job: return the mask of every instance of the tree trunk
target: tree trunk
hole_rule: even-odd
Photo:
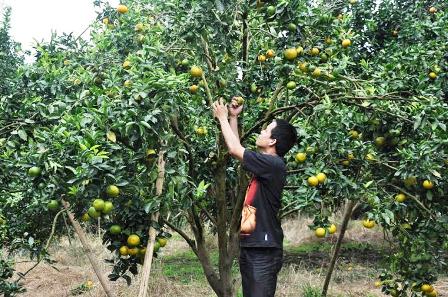
[[[149,295],[148,292],[149,279],[151,270],[154,248],[155,241],[156,235],[156,231],[151,224],[149,231],[149,240],[147,246],[142,273],[142,277],[139,290],[139,297],[145,297]],[[158,177],[156,181],[156,196],[160,196],[162,194],[165,175],[165,162],[163,158],[164,152],[165,151],[161,150],[158,157]],[[151,215],[151,221],[157,222],[159,217],[159,212]]]
[[[112,292],[106,279],[100,268],[96,258],[93,254],[91,248],[86,239],[85,234],[78,222],[75,220],[74,216],[69,209],[69,203],[63,200],[63,205],[67,212],[69,220],[78,236],[82,244],[84,250],[98,278],[103,289],[108,297],[116,297]]]
[[[354,201],[350,200],[346,205],[345,212],[340,232],[337,241],[336,245],[327,273],[323,288],[322,295],[322,296],[326,296],[331,278],[340,249],[347,227],[349,221],[351,216],[352,211],[355,205]]]

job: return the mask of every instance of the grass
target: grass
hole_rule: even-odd
[[[285,255],[288,259],[279,275],[276,297],[316,297],[320,295],[335,238],[318,239],[305,227],[307,223],[304,218],[291,222],[286,222],[284,229],[286,234]],[[328,297],[377,297],[384,296],[379,289],[374,287],[373,283],[376,279],[381,258],[382,247],[381,230],[364,230],[359,227],[359,222],[354,222],[349,229],[341,250],[341,255],[336,264],[329,290]],[[28,292],[21,297],[54,297],[67,296],[70,289],[75,288],[91,279],[94,283],[94,288],[79,297],[104,297],[102,289],[86,257],[83,253],[78,240],[72,238],[71,245],[64,239],[52,247],[51,255],[57,262],[54,266],[57,270],[43,263],[30,273],[24,282]],[[154,261],[150,279],[150,295],[162,297],[180,296],[185,297],[216,297],[203,274],[201,263],[180,236],[174,233],[167,246],[159,257]],[[140,277],[136,276],[129,287],[122,280],[110,284],[117,297],[137,296],[139,287]],[[96,259],[110,258],[110,253],[103,246],[96,235],[88,234]],[[211,235],[207,235],[207,245],[214,267],[218,262],[218,252],[216,246],[216,239]],[[435,286],[444,297],[448,287],[447,278],[442,278]],[[17,265],[18,271],[25,271],[33,264],[25,262]],[[101,270],[107,275],[111,268],[106,262],[100,262]],[[236,261],[232,271],[239,282],[239,271]],[[243,297],[240,287],[236,297]]]
[[[193,251],[189,250],[184,252],[178,253],[171,255],[165,256],[161,262],[162,270],[164,275],[169,278],[180,282],[184,284],[190,283],[193,281],[206,283],[207,282],[200,262],[197,258]],[[218,266],[219,256],[217,250],[212,250],[210,253],[211,262],[214,266]],[[232,272],[236,277],[239,273],[239,269],[238,264],[235,260],[232,270]]]

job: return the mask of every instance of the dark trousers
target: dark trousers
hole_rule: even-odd
[[[250,247],[241,247],[240,250],[240,259],[239,257],[240,270],[242,278],[243,296],[246,297],[274,297],[276,289],[277,280],[277,276],[283,264],[283,250],[278,248],[272,248],[258,247],[254,248]]]

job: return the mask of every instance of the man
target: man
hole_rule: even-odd
[[[244,169],[251,172],[253,176],[246,193],[242,214],[240,240],[240,269],[242,277],[243,293],[244,297],[274,297],[276,288],[277,276],[282,266],[283,256],[283,232],[278,215],[281,203],[281,195],[286,179],[286,163],[283,157],[297,142],[297,133],[295,128],[285,120],[275,119],[261,132],[256,141],[258,152],[247,150],[240,143],[237,126],[237,117],[241,113],[243,106],[239,106],[234,98],[229,108],[221,99],[213,103],[214,116],[218,119],[227,146],[231,155],[241,161]]]

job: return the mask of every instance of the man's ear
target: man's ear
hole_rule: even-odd
[[[269,144],[270,146],[274,146],[277,142],[277,139],[271,139]]]

